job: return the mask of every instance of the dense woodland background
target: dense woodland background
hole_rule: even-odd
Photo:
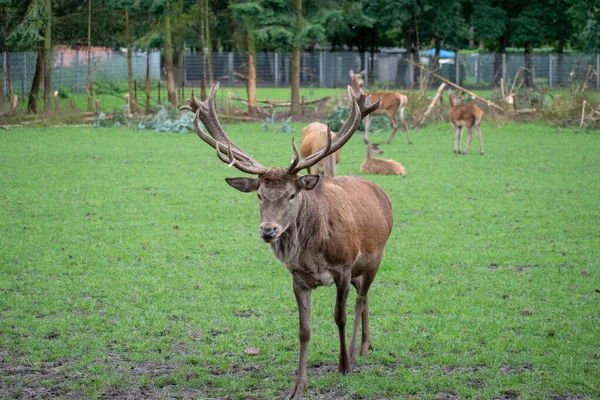
[[[212,51],[238,52],[248,59],[243,73],[247,80],[250,115],[254,112],[256,80],[255,55],[257,51],[291,52],[291,114],[296,115],[300,112],[299,75],[300,56],[302,52],[353,50],[362,53],[374,53],[383,48],[404,48],[409,56],[425,49],[433,49],[433,70],[442,49],[496,53],[494,68],[500,71],[503,53],[525,53],[525,85],[533,84],[530,69],[532,55],[537,52],[551,52],[560,55],[570,52],[596,54],[600,52],[600,4],[594,0],[534,0],[530,1],[454,0],[258,0],[250,1],[186,0],[0,0],[0,48],[4,50],[0,57],[1,74],[9,79],[0,79],[0,85],[8,84],[9,88],[0,87],[0,93],[9,92],[8,99],[12,98],[10,52],[33,51],[37,53],[36,70],[29,96],[28,110],[37,114],[38,92],[43,91],[44,109],[51,113],[51,90],[52,50],[58,48],[91,49],[97,47],[114,49],[127,54],[129,65],[133,50],[160,51],[169,102],[175,106],[178,67],[182,66],[183,54],[189,50],[199,53],[203,60],[201,87],[203,98],[213,79]],[[92,64],[88,61],[88,92],[91,85]],[[129,70],[128,78],[130,98],[132,98],[132,78]],[[92,98],[90,94],[87,108],[92,110]]]

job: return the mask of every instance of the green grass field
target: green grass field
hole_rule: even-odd
[[[0,398],[129,398],[268,399],[282,397],[294,381],[298,353],[297,312],[290,276],[257,235],[259,215],[255,194],[244,195],[227,186],[223,178],[242,175],[219,161],[212,150],[194,135],[107,128],[65,127],[0,130]],[[379,272],[370,292],[371,334],[375,351],[359,359],[352,375],[337,375],[338,338],[333,316],[335,288],[320,288],[313,292],[312,337],[309,350],[307,399],[591,399],[600,398],[600,135],[596,132],[559,129],[533,124],[495,126],[487,121],[483,126],[486,155],[480,157],[476,138],[467,156],[453,155],[451,128],[446,123],[411,132],[414,145],[408,146],[400,131],[391,145],[383,145],[384,157],[398,159],[406,168],[408,177],[371,176],[391,197],[396,223]],[[225,126],[233,140],[266,166],[288,165],[291,152],[291,134],[263,132],[258,123]],[[367,150],[358,134],[344,147],[338,173],[356,175]],[[389,132],[374,132],[372,141],[383,142]],[[248,347],[261,348],[258,356],[243,353]],[[350,294],[349,322],[355,297]],[[302,125],[294,124],[297,141]]]

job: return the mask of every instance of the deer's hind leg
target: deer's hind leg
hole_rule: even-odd
[[[355,363],[357,352],[361,355],[367,355],[369,351],[373,349],[370,337],[369,328],[369,319],[368,314],[369,310],[368,303],[368,291],[377,271],[377,267],[360,276],[353,279],[351,284],[356,288],[357,294],[354,322],[350,346],[351,352],[350,358],[352,363]],[[357,339],[358,327],[361,322],[362,324],[362,334],[360,347],[356,346]]]
[[[477,120],[479,121],[476,121],[475,126],[480,144],[480,154],[483,155],[484,153],[483,141],[482,136],[480,125],[481,120]]]
[[[405,108],[406,107],[402,106],[399,109],[399,115],[401,122],[403,126],[406,131],[408,142],[408,144],[412,144],[412,141],[410,137],[409,128],[404,116],[404,112]],[[389,145],[389,140],[388,143]]]
[[[468,138],[466,146],[463,152],[463,154],[467,154],[468,150],[473,138],[472,127],[472,126],[467,124],[466,126],[468,134]]]
[[[393,113],[386,113],[386,114],[392,123],[393,127],[393,129],[391,133],[386,142],[388,144],[390,144],[392,139],[396,132],[399,126],[396,120],[396,117],[395,112]]]
[[[454,153],[461,153],[461,145],[462,131],[463,127],[458,125],[454,126],[453,124],[455,130],[454,139]]]

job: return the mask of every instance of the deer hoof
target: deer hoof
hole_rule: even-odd
[[[369,352],[369,351],[373,351],[373,348],[370,342],[367,342],[361,345],[360,355],[365,356],[367,356]]]
[[[303,400],[303,398],[302,394],[304,391],[306,387],[306,379],[300,379],[302,380],[297,380],[286,397],[285,396],[285,400],[289,400],[294,399],[299,400]]]

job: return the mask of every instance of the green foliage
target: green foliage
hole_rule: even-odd
[[[276,111],[274,111],[270,117],[266,117],[261,124],[263,131],[269,131],[287,133],[292,133],[296,131],[290,126],[290,124],[292,117],[284,118],[281,119],[281,125],[276,125]]]
[[[66,87],[60,87],[58,91],[59,98],[62,99],[74,99],[74,95],[71,89]]]
[[[188,133],[194,131],[193,122],[193,114],[188,112],[180,112],[172,108],[168,109],[160,105],[157,113],[149,120],[139,122],[138,129],[142,130],[147,129],[159,132],[167,132]]]

